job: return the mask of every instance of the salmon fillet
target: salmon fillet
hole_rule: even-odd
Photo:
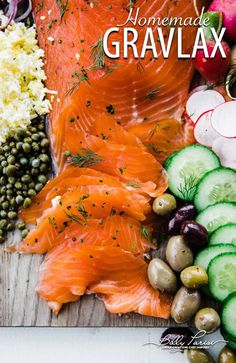
[[[45,51],[47,61],[45,69],[47,76],[47,87],[58,92],[52,99],[53,110],[50,115],[50,125],[52,148],[57,164],[60,170],[63,164],[64,138],[69,129],[78,128],[83,131],[87,132],[99,116],[104,113],[111,114],[124,126],[137,124],[146,121],[150,122],[170,117],[180,119],[183,112],[184,106],[193,72],[191,60],[177,59],[177,37],[174,38],[169,57],[165,60],[160,53],[158,59],[153,59],[149,50],[143,60],[135,59],[130,52],[128,60],[123,58],[122,51],[119,60],[111,62],[104,54],[101,39],[106,30],[118,24],[124,23],[128,16],[130,1],[117,0],[114,4],[104,0],[87,3],[82,0],[73,1],[69,0],[64,13],[56,1],[48,0],[34,0],[34,12],[40,45]],[[184,18],[195,16],[193,1],[185,0],[174,1],[170,0],[160,0],[150,1],[136,0],[134,10],[140,7],[140,17],[176,16]],[[183,52],[189,51],[193,44],[196,31],[195,27],[184,27],[183,32]],[[136,27],[139,32],[138,51],[142,46],[145,27]],[[118,41],[123,41],[122,30],[116,37]],[[60,21],[60,12],[63,16]],[[168,26],[166,32],[168,36]]]
[[[147,263],[140,257],[135,257],[132,253],[116,247],[106,246],[86,246],[82,248],[76,244],[64,243],[53,250],[46,258],[40,269],[40,276],[37,290],[40,297],[46,300],[56,315],[64,303],[76,301],[84,294],[98,294],[103,301],[107,310],[113,313],[122,313],[135,312],[144,315],[165,318],[169,318],[172,299],[166,294],[162,294],[152,288],[148,281],[147,274]]]

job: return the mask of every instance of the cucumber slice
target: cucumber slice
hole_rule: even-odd
[[[220,227],[215,231],[212,234],[209,241],[209,245],[222,244],[232,244],[236,246],[236,224],[229,224]]]
[[[214,232],[216,229],[222,226],[230,223],[234,223],[236,220],[236,203],[233,203],[221,202],[209,207],[203,211],[197,216],[196,221],[200,224],[204,226],[208,231],[210,233]]]
[[[236,172],[229,168],[219,168],[214,170],[207,173],[201,180],[196,189],[196,194],[194,200],[195,207],[200,211],[204,210],[209,206],[214,204],[218,202],[236,202]]]
[[[225,331],[221,328],[221,334],[225,340],[226,341],[226,345],[233,350],[236,351],[236,343],[233,339],[232,341],[231,339]]]
[[[208,268],[211,261],[217,256],[223,253],[228,252],[235,252],[236,254],[236,247],[232,245],[220,244],[216,245],[207,247],[199,252],[196,256],[194,261],[194,265],[197,265],[202,267],[207,271]]]
[[[221,313],[222,327],[223,331],[224,331],[229,339],[235,341],[236,344],[236,292],[235,292],[233,293],[232,293],[224,300]]]
[[[227,252],[219,255],[214,258],[210,263],[208,269],[209,285],[209,289],[212,296],[217,300],[222,301],[231,293],[236,291],[236,253],[231,252]]]
[[[174,195],[182,200],[189,201],[193,200],[195,193],[196,187],[201,177],[207,172],[216,168],[220,167],[220,161],[216,154],[208,148],[200,145],[191,145],[181,150],[170,157],[165,164],[166,169],[169,177],[169,188]]]

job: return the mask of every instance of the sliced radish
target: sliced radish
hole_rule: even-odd
[[[219,105],[225,102],[225,100],[223,96],[218,92],[214,90],[205,90],[197,92],[196,92],[191,95],[188,100],[186,104],[186,112],[188,116],[189,117],[190,117],[193,123],[196,123],[198,119],[202,114],[206,112],[214,109]]]
[[[208,87],[205,83],[204,85],[200,85],[194,88],[190,91],[189,96],[193,95],[194,93],[207,90]]]
[[[213,128],[221,135],[225,137],[232,138],[236,137],[236,102],[234,101],[230,101],[216,107],[213,113],[212,112],[212,116],[211,120]]]
[[[208,111],[201,116],[195,124],[194,133],[195,138],[198,143],[205,146],[212,147],[213,141],[221,136],[216,132],[212,126],[211,121],[211,116],[213,112],[214,111]]]
[[[230,167],[234,169],[236,169],[236,139],[234,138],[226,138],[221,136],[214,141],[212,146],[212,150],[218,155],[221,160],[222,165],[226,167]]]

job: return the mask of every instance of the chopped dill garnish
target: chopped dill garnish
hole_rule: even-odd
[[[103,158],[91,150],[85,148],[81,148],[82,153],[71,156],[71,162],[74,164],[79,166],[80,167],[89,167],[102,161],[103,159]]]
[[[196,176],[192,175],[189,176],[184,178],[183,184],[180,184],[179,188],[178,189],[180,193],[185,200],[191,200],[191,199],[193,195],[198,182],[198,178]]]
[[[106,110],[109,114],[113,115],[115,113],[115,109],[114,109],[113,105],[108,105],[107,107],[106,105]]]
[[[50,217],[48,217],[48,220],[51,225],[55,228],[57,228],[57,225],[54,219]]]
[[[159,92],[160,92],[160,88],[156,88],[154,89],[149,91],[146,96],[145,99],[154,100]]]
[[[151,236],[149,230],[144,225],[140,224],[140,236],[143,237],[149,241],[151,241]]]
[[[127,183],[126,184],[126,185],[131,187],[134,188],[140,188],[140,185],[137,183],[133,182],[129,182]]]
[[[49,25],[49,29],[51,30],[54,24],[55,25],[57,21],[57,20],[58,19],[52,19]]]
[[[42,9],[44,5],[44,0],[41,0],[38,5],[36,11],[36,13],[40,12]]]
[[[69,0],[65,0],[65,2],[62,1],[64,0],[55,0],[59,8],[60,12],[60,22],[61,22],[66,12],[67,10],[68,12],[68,6]]]
[[[72,78],[74,78],[77,80],[74,82],[70,82],[71,86],[67,91],[66,94],[66,96],[71,94],[72,93],[77,89],[78,89],[81,83],[82,82],[87,81],[88,83],[88,75],[85,69],[83,68],[82,67],[80,74],[78,71],[74,71],[72,74]]]
[[[81,225],[82,225],[82,221],[80,217],[74,214],[69,214],[68,212],[64,211],[66,216],[72,221],[73,221]]]
[[[158,154],[162,153],[162,151],[157,148],[157,146],[151,143],[146,144],[147,148],[148,147],[153,151]]]
[[[129,7],[131,10],[134,6],[137,0],[129,0]]]
[[[97,42],[91,47],[91,52],[90,57],[92,58],[93,62],[93,64],[87,69],[91,70],[95,70],[102,69],[105,67],[105,54],[103,46],[103,39],[102,35],[101,35]]]

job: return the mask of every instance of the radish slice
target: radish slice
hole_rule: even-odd
[[[236,104],[235,100],[230,102],[226,102],[223,104],[217,107],[212,114],[212,116],[211,120],[213,128],[221,135],[225,137],[231,138],[236,137]]]
[[[208,86],[205,84],[206,85],[201,85],[196,87],[192,89],[189,95],[190,96],[197,92],[203,91],[207,90]]]
[[[190,117],[193,123],[196,123],[198,119],[202,114],[206,112],[214,109],[221,104],[225,102],[225,100],[223,96],[218,92],[213,90],[204,90],[206,91],[202,91],[194,93],[190,96],[187,102],[186,107],[186,112],[188,116],[189,117]]]
[[[213,111],[209,111],[205,113],[198,119],[198,120],[196,124],[195,123],[194,134],[195,138],[198,143],[205,146],[212,147],[213,141],[221,136],[216,132],[212,126],[211,122],[211,118]]]
[[[219,157],[223,166],[228,167],[235,169],[236,169],[236,139],[232,138],[226,138],[222,136],[218,138],[213,142],[212,149]]]

